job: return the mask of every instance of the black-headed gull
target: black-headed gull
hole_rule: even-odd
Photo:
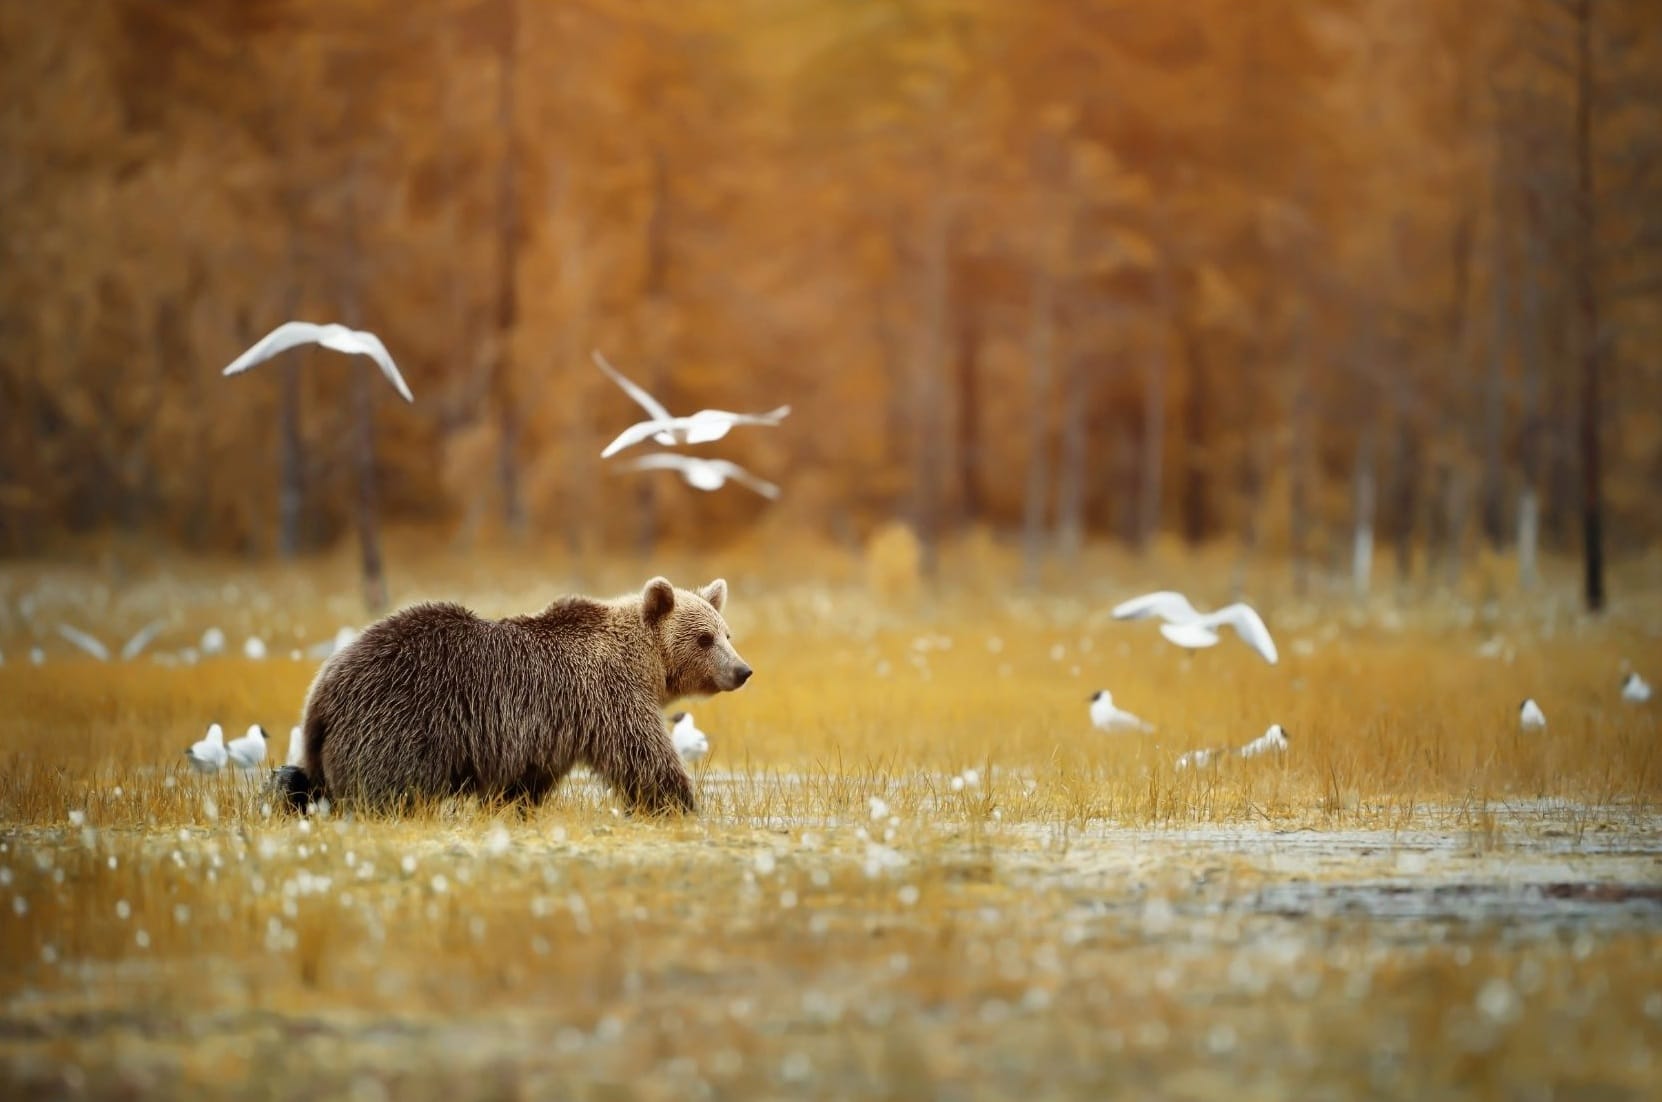
[[[228,758],[222,727],[217,723],[213,723],[209,727],[204,738],[195,743],[185,751],[185,755],[195,770],[202,773],[215,773],[225,766]]]
[[[265,759],[268,735],[260,724],[254,724],[249,727],[245,735],[226,744],[226,751],[230,763],[247,772],[259,767]]]
[[[1115,619],[1130,620],[1158,617],[1166,622],[1160,630],[1169,641],[1193,650],[1217,644],[1217,628],[1226,625],[1234,628],[1238,635],[1270,664],[1278,663],[1278,652],[1267,628],[1260,616],[1247,604],[1236,602],[1210,613],[1200,614],[1182,594],[1172,591],[1159,591],[1128,600],[1116,606],[1111,613]]]
[[[690,714],[685,712],[678,712],[670,717],[672,741],[675,749],[685,762],[692,763],[702,759],[708,752],[709,746],[706,734],[696,727]]]
[[[1153,731],[1154,727],[1138,717],[1114,706],[1111,693],[1107,690],[1098,690],[1090,698],[1089,714],[1092,723],[1097,729],[1110,732],[1131,730],[1140,731]]]
[[[734,427],[740,425],[758,425],[775,426],[791,412],[788,404],[763,414],[742,414],[719,410],[702,410],[685,417],[675,417],[648,393],[616,371],[599,351],[592,352],[594,363],[649,414],[650,420],[637,423],[624,431],[602,451],[601,457],[606,458],[649,437],[666,446],[690,445],[713,442],[722,438]]]
[[[164,619],[157,619],[146,625],[127,640],[120,653],[121,660],[130,661],[139,657],[168,622]]]
[[[1627,674],[1622,683],[1621,692],[1623,700],[1632,703],[1644,703],[1650,701],[1652,694],[1651,687],[1640,674],[1635,671]]]
[[[701,458],[665,452],[647,455],[623,464],[624,469],[637,470],[673,470],[678,472],[687,484],[704,491],[717,491],[730,480],[738,483],[771,500],[777,499],[781,492],[779,487],[752,474],[736,464],[726,460]]]
[[[1542,710],[1533,698],[1523,700],[1519,708],[1519,723],[1521,728],[1525,730],[1542,730],[1547,726],[1546,719]]]
[[[58,624],[57,631],[62,637],[90,656],[100,661],[108,661],[110,656],[105,644],[88,633],[67,624]]]
[[[316,344],[338,352],[367,356],[374,360],[390,383],[406,401],[413,402],[413,396],[382,341],[372,332],[351,329],[338,323],[319,324],[301,321],[290,321],[279,326],[246,351],[223,370],[222,375],[228,376],[242,372],[289,349],[305,344]]]

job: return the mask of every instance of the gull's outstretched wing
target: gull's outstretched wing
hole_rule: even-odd
[[[1243,603],[1236,603],[1219,610],[1205,618],[1208,623],[1230,623],[1244,641],[1272,665],[1278,663],[1278,652],[1266,625],[1258,614],[1249,606]]]
[[[776,500],[782,492],[778,486],[754,475],[738,465],[727,460],[715,460],[710,463],[728,477],[770,500]]]
[[[621,375],[596,348],[591,354],[593,361],[602,372],[608,375],[621,389],[647,412],[652,419],[661,421],[672,419],[672,414],[641,387]]]
[[[222,371],[222,375],[228,376],[241,372],[286,350],[306,343],[319,343],[328,330],[326,326],[300,321],[290,321],[279,326],[238,357]]]
[[[658,452],[625,461],[621,465],[622,469],[639,470],[663,469],[684,470],[693,461],[689,458],[672,452]]]
[[[413,395],[380,338],[371,332],[360,330],[348,330],[343,339],[329,344],[338,350],[366,355],[375,361],[386,378],[406,401],[413,403]]]
[[[131,661],[140,656],[154,638],[166,625],[166,619],[157,619],[145,625],[128,640],[119,654],[123,661]]]
[[[1172,591],[1157,591],[1122,602],[1111,611],[1114,619],[1141,619],[1153,616],[1172,622],[1182,622],[1199,618],[1199,614],[1182,594]]]
[[[1201,649],[1215,646],[1220,640],[1219,635],[1212,629],[1198,622],[1164,623],[1160,625],[1160,632],[1169,641],[1178,646],[1188,649]]]
[[[59,624],[57,630],[61,636],[92,657],[100,661],[109,661],[109,651],[104,643],[87,633],[66,624]]]
[[[672,431],[679,428],[686,428],[687,418],[671,418],[666,420],[653,420],[640,422],[627,428],[602,451],[601,458],[608,458],[620,451],[642,441],[660,432]]]

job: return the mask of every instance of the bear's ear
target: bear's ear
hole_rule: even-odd
[[[718,578],[699,590],[699,595],[719,612],[723,609],[727,595],[727,584],[724,579]]]
[[[642,591],[643,615],[647,623],[654,624],[666,617],[673,610],[675,599],[674,588],[668,580],[661,576],[650,579]]]

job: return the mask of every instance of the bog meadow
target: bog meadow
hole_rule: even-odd
[[[1662,1087],[1662,456],[1662,17],[1639,0],[1150,2],[443,0],[399,7],[380,0],[78,0],[0,8],[0,234],[0,1091],[10,1098],[1654,1098]],[[308,687],[384,646],[376,621],[422,601],[455,601],[488,620],[537,614],[565,595],[636,595],[656,575],[690,591],[725,578],[723,618],[753,677],[663,705],[662,753],[691,773],[697,811],[656,815],[583,762],[539,803],[457,782],[390,811],[329,797],[336,743],[308,734]],[[563,725],[501,703],[505,727],[441,698],[469,746]],[[428,754],[426,715],[394,745]],[[606,660],[595,677],[625,683],[641,669]],[[526,655],[527,679],[567,676]]]

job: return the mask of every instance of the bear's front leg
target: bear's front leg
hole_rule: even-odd
[[[660,717],[655,711],[647,718],[631,723],[600,741],[590,766],[627,802],[630,813],[660,814],[670,812],[696,813],[697,808],[692,779],[676,751]]]

